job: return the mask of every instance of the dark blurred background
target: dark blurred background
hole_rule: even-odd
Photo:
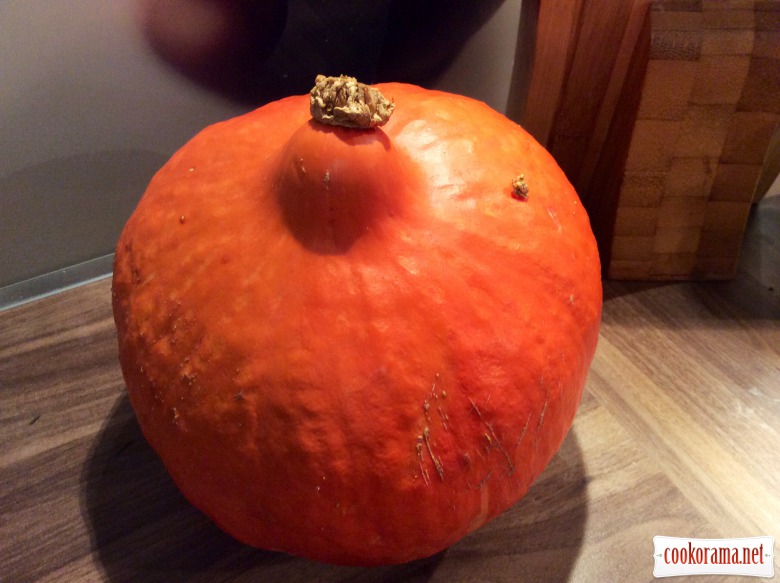
[[[308,92],[316,74],[349,74],[367,82],[398,80],[470,95],[501,111],[507,110],[520,22],[521,0],[378,0],[371,2],[324,0],[290,0],[286,3],[243,0],[4,0],[0,5],[0,77],[3,81],[0,91],[0,290],[29,283],[29,279],[53,273],[68,275],[77,264],[84,277],[109,273],[114,243],[153,173],[191,136],[206,125],[239,114],[281,96]]]

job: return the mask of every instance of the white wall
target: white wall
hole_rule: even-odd
[[[196,88],[157,61],[138,34],[131,0],[3,0],[0,4],[0,184],[0,287],[5,285],[112,252],[118,234],[153,173],[179,145],[206,124],[237,113],[242,109]]]
[[[247,109],[194,85],[157,60],[143,40],[136,25],[132,0],[3,0],[0,4],[0,200],[0,288],[24,280],[112,253],[118,234],[152,175],[179,146],[205,125],[241,113]],[[506,107],[521,0],[507,0],[491,20],[470,41],[436,86],[482,99],[501,111]]]

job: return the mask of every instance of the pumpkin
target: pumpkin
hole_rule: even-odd
[[[597,340],[602,301],[599,258],[588,218],[574,190],[550,155],[517,124],[474,99],[403,84],[363,85],[348,77],[319,78],[310,96],[292,96],[205,129],[185,145],[156,173],[120,236],[115,255],[113,302],[121,365],[131,403],[143,433],[186,498],[234,538],[250,545],[337,564],[370,565],[401,563],[438,553],[509,508],[522,496],[558,450],[574,419]]]

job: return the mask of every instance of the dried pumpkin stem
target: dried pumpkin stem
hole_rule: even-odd
[[[387,122],[394,109],[394,104],[383,96],[379,91],[348,76],[332,77],[317,75],[315,85],[310,94],[310,110],[313,118],[320,123],[358,129],[367,129],[383,125]]]

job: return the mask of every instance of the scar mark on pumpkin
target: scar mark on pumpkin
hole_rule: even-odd
[[[431,387],[430,393],[430,397],[431,399],[435,399],[439,396],[436,394],[437,385],[440,378],[440,374],[439,373],[435,373],[434,378],[434,380]]]
[[[449,431],[448,420],[449,420],[448,415],[444,411],[440,405],[439,407],[437,407],[438,412],[441,419],[442,425],[445,430],[445,431]]]
[[[549,397],[549,386],[546,389],[544,402],[542,408],[539,419],[537,427],[537,435],[540,430],[543,422],[548,405]]]
[[[560,233],[563,231],[561,223],[556,214],[553,210],[548,207],[547,210],[546,208],[548,214],[556,226],[557,231]]]
[[[493,470],[491,469],[480,481],[476,486],[477,489],[483,488],[482,487],[492,474]]]
[[[427,486],[430,482],[427,470],[424,466],[423,443],[423,435],[418,436],[418,441],[416,445],[416,448],[420,470],[425,483]]]
[[[538,444],[540,432],[545,415],[548,406],[549,394],[549,387],[545,382],[545,397],[537,425],[535,438],[534,441],[534,460],[532,465],[532,469],[536,467],[538,456]],[[535,468],[533,473],[536,474]]]
[[[426,449],[434,464],[434,466],[441,480],[444,481],[445,478],[444,475],[443,467],[440,460],[434,455],[430,439],[430,432],[428,427],[425,427],[423,431],[423,438],[426,448]]]
[[[488,433],[485,433],[484,436],[489,446],[495,444],[499,451],[502,453],[506,460],[509,468],[507,475],[510,476],[515,473],[516,469],[511,457],[504,447],[502,442],[498,437],[491,423],[484,418],[481,411],[473,400],[474,399],[468,398],[472,406],[472,410],[476,413],[478,417],[488,430]]]
[[[431,445],[429,428],[425,426],[423,434],[426,448],[434,464],[436,470],[441,480],[444,481],[444,474],[443,467],[440,460],[434,455],[433,450]]]
[[[526,434],[528,427],[531,415],[531,413],[529,412],[520,435],[517,440],[515,446],[515,451],[516,451]]]

